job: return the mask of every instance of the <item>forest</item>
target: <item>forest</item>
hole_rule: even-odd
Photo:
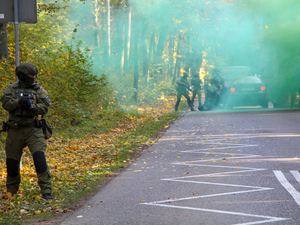
[[[22,172],[24,176],[22,187],[19,195],[4,201],[0,205],[1,222],[11,224],[42,214],[48,216],[70,210],[69,205],[97,186],[100,180],[112,175],[114,171],[132,160],[140,146],[148,146],[154,143],[153,135],[162,128],[167,129],[169,124],[178,117],[180,113],[174,113],[175,82],[185,71],[190,75],[199,74],[201,79],[210,75],[214,68],[233,66],[250,66],[266,85],[269,100],[283,107],[288,107],[291,97],[298,94],[299,86],[299,10],[300,4],[298,0],[290,0],[286,2],[279,0],[215,0],[92,0],[37,0],[38,23],[34,24],[20,24],[20,62],[31,62],[39,68],[38,81],[48,92],[51,102],[51,107],[46,118],[55,128],[55,134],[48,142],[49,163],[55,188],[55,201],[46,205],[36,196],[38,192],[35,177],[35,173],[28,150],[24,152]],[[0,24],[0,92],[4,90],[7,85],[16,81],[15,70],[14,24]],[[5,194],[5,133],[1,133],[1,143],[0,192]],[[7,119],[7,112],[0,108],[0,117],[3,122]],[[183,110],[187,105],[181,104]]]
[[[84,115],[89,113],[85,104],[99,106],[98,104],[111,105],[118,102],[124,105],[152,102],[165,96],[175,94],[174,82],[185,71],[192,75],[199,72],[201,78],[209,76],[213,67],[240,66],[249,66],[266,84],[270,101],[283,105],[287,102],[291,94],[298,91],[298,59],[297,38],[300,32],[296,29],[298,15],[294,12],[299,6],[298,2],[293,0],[285,4],[278,0],[271,7],[268,0],[257,3],[248,0],[236,1],[230,0],[210,1],[172,1],[104,0],[90,1],[68,0],[51,2],[53,1],[38,1],[38,24],[20,24],[21,62],[29,61],[35,63],[40,69],[40,81],[50,93],[56,108],[62,111],[61,115],[77,124]],[[8,61],[4,57],[0,69],[3,88],[14,79],[14,40],[13,25],[7,24],[8,48]],[[56,115],[49,116],[59,127],[63,120]],[[282,8],[289,8],[289,17],[283,12]],[[63,93],[65,101],[60,101]],[[100,99],[101,103],[93,98]]]

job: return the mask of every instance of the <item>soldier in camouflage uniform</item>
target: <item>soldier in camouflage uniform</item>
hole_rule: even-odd
[[[9,112],[9,119],[7,123],[9,127],[7,132],[6,145],[5,149],[6,153],[7,181],[6,182],[7,192],[9,192],[13,195],[17,193],[21,179],[20,176],[20,162],[24,147],[28,146],[32,155],[38,178],[38,184],[41,190],[42,195],[44,199],[52,199],[52,187],[51,176],[47,164],[44,151],[45,152],[47,145],[40,123],[37,119],[39,115],[43,116],[47,113],[50,105],[50,100],[47,93],[40,85],[35,82],[38,72],[37,68],[32,63],[23,63],[16,67],[16,74],[19,81],[8,86],[4,91],[0,99],[3,108]]]
[[[202,82],[200,78],[199,79],[199,74],[195,74],[192,78],[191,81],[191,83],[193,87],[193,93],[192,100],[191,100],[193,105],[194,103],[194,101],[197,94],[198,96],[198,109],[199,111],[202,110],[201,99],[201,86]]]
[[[176,84],[177,96],[177,100],[175,106],[175,112],[179,111],[178,110],[178,107],[181,100],[181,97],[182,95],[187,99],[189,107],[190,107],[191,111],[195,111],[193,107],[192,103],[188,94],[188,90],[191,91],[193,91],[190,89],[190,85],[187,79],[188,75],[186,72],[185,72],[183,76],[177,79]]]

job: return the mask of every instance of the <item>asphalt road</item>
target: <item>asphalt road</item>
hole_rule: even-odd
[[[111,181],[81,208],[64,220],[61,224],[66,225],[85,224],[90,225],[97,224],[110,225],[114,224],[131,225],[218,225],[239,224],[248,225],[253,224],[300,225],[300,111],[274,111],[230,112],[225,113],[209,112],[197,112],[187,112],[178,120],[171,124],[165,135],[141,155],[139,159],[128,167],[118,176]]]

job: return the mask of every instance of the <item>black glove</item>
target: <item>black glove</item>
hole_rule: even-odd
[[[25,110],[29,110],[33,108],[33,106],[31,100],[27,98],[23,98],[19,100],[19,103],[22,109]]]

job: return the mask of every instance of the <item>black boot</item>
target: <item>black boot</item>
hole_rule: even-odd
[[[48,200],[53,199],[51,193],[45,193],[47,194],[43,194],[43,199]]]

